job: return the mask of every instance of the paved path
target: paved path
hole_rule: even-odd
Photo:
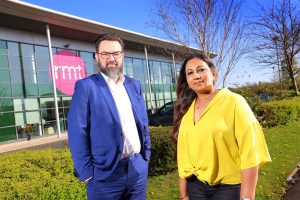
[[[0,154],[10,152],[19,150],[24,149],[40,149],[50,147],[56,148],[63,145],[67,146],[67,141],[68,137],[66,132],[62,134],[61,135],[60,139],[56,134],[48,136],[32,138],[32,139],[28,141],[29,140],[16,141],[4,143],[0,144]]]
[[[284,200],[300,200],[300,173],[298,169],[298,173],[293,177],[298,178],[296,182],[289,188],[284,198]]]

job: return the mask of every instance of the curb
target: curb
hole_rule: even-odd
[[[300,179],[300,176],[297,177],[298,172],[300,172],[300,162],[299,162],[293,172],[288,176],[286,180],[288,184],[293,184],[298,180]]]

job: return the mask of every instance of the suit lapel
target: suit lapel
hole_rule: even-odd
[[[138,101],[140,97],[138,94],[138,92],[134,86],[134,82],[133,84],[132,82],[129,78],[125,77],[124,86],[126,90],[132,105],[132,108],[135,120],[136,120],[136,122],[140,121],[138,120],[139,118],[135,109],[136,109],[138,102]]]
[[[111,111],[116,120],[116,121],[120,123],[120,119],[118,113],[116,105],[110,90],[103,76],[99,73],[98,73],[93,80],[94,80],[96,84],[100,89],[100,90],[103,95],[102,95]]]
[[[132,105],[133,109],[134,109],[136,104],[137,104],[138,97],[137,92],[134,87],[132,82],[126,77],[125,76],[124,86],[126,90]]]
[[[144,129],[140,120],[140,116],[141,117],[136,110],[137,109],[139,105],[139,101],[141,97],[139,94],[139,92],[132,81],[129,78],[125,77],[125,80],[124,85],[131,102],[132,106],[132,109],[136,124],[137,129],[139,134],[141,145],[145,144],[142,142],[145,141],[144,134],[142,134]]]

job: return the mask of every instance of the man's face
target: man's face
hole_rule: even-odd
[[[95,53],[95,57],[98,63],[101,72],[103,73],[114,80],[118,79],[123,70],[123,65],[124,55],[122,47],[118,41],[113,41],[105,40],[101,42],[100,42],[98,50],[99,51]]]

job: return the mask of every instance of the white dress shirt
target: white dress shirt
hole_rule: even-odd
[[[139,153],[141,148],[141,146],[137,128],[136,125],[133,113],[131,102],[124,86],[125,77],[121,74],[121,75],[117,83],[115,83],[113,79],[110,78],[101,72],[100,72],[103,76],[111,92],[115,102],[118,112],[121,124],[122,131],[123,135],[123,150],[121,158],[124,158],[134,154],[135,153]]]

